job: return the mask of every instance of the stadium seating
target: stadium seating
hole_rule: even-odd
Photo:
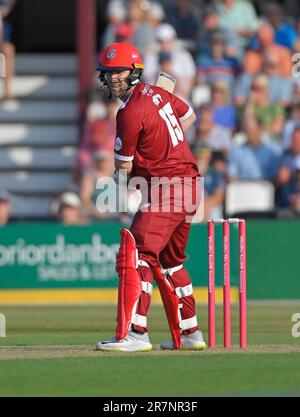
[[[3,96],[2,83],[0,82],[0,188],[10,191],[13,195],[12,217],[24,219],[48,219],[50,204],[56,194],[67,188],[72,183],[71,170],[75,159],[79,135],[78,119],[77,58],[75,54],[18,54],[16,64],[16,76],[13,82],[13,91],[15,99],[11,101],[1,101]]]

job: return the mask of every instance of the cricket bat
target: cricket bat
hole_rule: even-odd
[[[174,77],[167,73],[162,71],[160,71],[155,85],[162,88],[171,93],[173,93],[175,87],[176,81],[176,80]]]

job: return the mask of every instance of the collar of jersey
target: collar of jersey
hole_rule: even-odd
[[[129,101],[133,94],[136,88],[136,86],[131,93],[129,95],[125,102],[121,104],[122,105],[118,108],[121,109],[125,108],[125,107]]]

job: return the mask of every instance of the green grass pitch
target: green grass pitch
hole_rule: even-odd
[[[249,347],[244,350],[238,349],[238,306],[232,306],[232,331],[233,349],[222,349],[222,311],[220,307],[217,312],[217,349],[198,352],[169,352],[159,350],[159,342],[169,338],[169,333],[166,320],[162,306],[152,305],[149,316],[149,328],[154,350],[150,352],[130,353],[95,352],[95,342],[110,337],[114,334],[116,306],[108,305],[22,307],[0,307],[0,312],[6,315],[7,329],[7,336],[0,339],[0,396],[172,396],[176,397],[193,396],[281,396],[300,396],[300,338],[292,337],[292,315],[300,311],[300,302],[269,302],[248,302],[248,337]],[[198,318],[207,342],[207,306],[197,306]]]

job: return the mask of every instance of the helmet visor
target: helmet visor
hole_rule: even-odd
[[[101,66],[101,63],[97,68],[96,67],[97,71],[105,71],[109,72],[118,71],[128,70],[132,70],[132,68],[126,67],[113,67]]]

